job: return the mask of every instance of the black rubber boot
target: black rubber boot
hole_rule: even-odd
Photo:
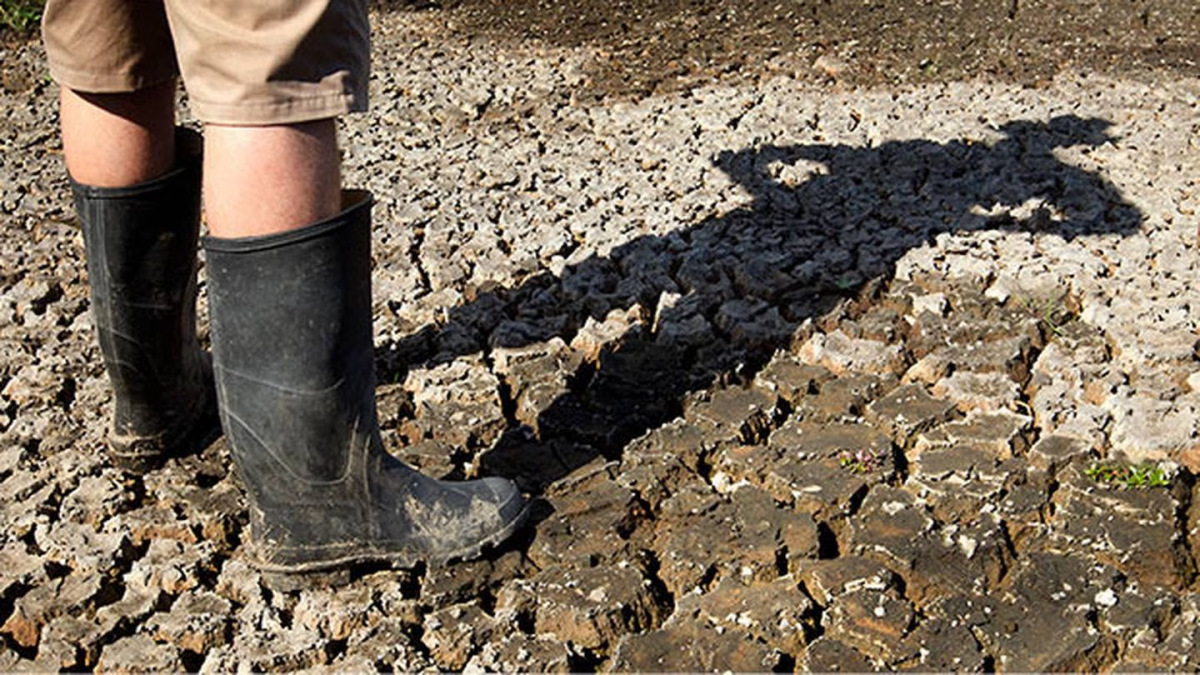
[[[211,367],[196,338],[195,318],[197,253],[201,184],[200,138],[196,133],[181,130],[178,135],[178,167],[161,178],[132,187],[96,188],[71,181],[76,209],[84,234],[93,321],[115,401],[108,444],[113,464],[140,473],[169,458],[199,451],[219,437],[220,431]]]
[[[238,239],[205,238],[215,373],[223,421],[236,463],[250,498],[250,557],[275,585],[290,574],[342,568],[361,562],[384,562],[399,569],[471,558],[515,532],[527,514],[526,504],[513,483],[497,478],[460,482],[437,481],[414,471],[383,450],[376,415],[370,279],[370,196],[364,192],[346,193],[347,210],[332,219],[290,233]]]

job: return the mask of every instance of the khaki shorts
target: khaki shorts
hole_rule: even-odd
[[[323,119],[366,109],[369,68],[369,25],[366,0],[47,0],[43,17],[43,35],[52,76],[64,87],[87,93],[115,93],[135,91],[182,76],[193,112],[201,121],[234,125],[275,125]]]

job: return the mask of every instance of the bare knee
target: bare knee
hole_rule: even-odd
[[[74,179],[82,183],[99,187],[118,187],[132,185],[156,178],[168,172],[174,164],[174,112],[176,83],[172,80],[149,88],[131,92],[99,94],[80,92],[64,88],[61,95],[61,121],[65,156],[68,170]]]
[[[210,124],[206,127],[205,165],[205,187],[207,220],[210,233],[219,237],[243,237],[291,230],[329,218],[340,211],[340,160],[335,120],[329,119],[294,124],[265,126],[233,126]]]

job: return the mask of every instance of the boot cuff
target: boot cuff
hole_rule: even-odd
[[[343,211],[332,218],[293,230],[267,235],[233,238],[222,238],[207,236],[202,238],[204,248],[208,251],[224,253],[248,253],[264,251],[285,246],[319,237],[339,228],[359,222],[368,222],[360,215],[368,212],[373,202],[372,194],[365,190],[345,190],[342,195]]]

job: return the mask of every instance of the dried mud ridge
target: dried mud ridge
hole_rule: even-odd
[[[41,81],[0,97],[0,485],[0,671],[459,670],[1189,670],[1200,661],[1200,499],[1200,374],[1195,213],[1200,205],[1200,82],[1166,71],[1146,80],[1064,72],[1039,87],[968,81],[852,90],[783,75],[644,98],[578,100],[598,55],[592,48],[468,40],[443,33],[437,14],[396,12],[378,16],[372,114],[346,120],[347,182],[377,194],[374,272],[380,419],[390,449],[435,476],[510,475],[538,500],[532,525],[481,561],[402,573],[360,567],[342,588],[271,592],[241,555],[247,507],[224,442],[137,479],[107,466],[101,449],[109,396],[91,334],[80,235],[71,223],[53,123],[53,87]],[[11,47],[4,58],[36,65],[36,45]]]

